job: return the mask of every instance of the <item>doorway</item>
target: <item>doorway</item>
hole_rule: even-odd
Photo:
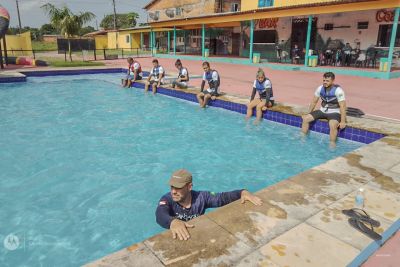
[[[292,58],[292,54],[291,51],[293,51],[294,45],[297,44],[300,51],[302,51],[300,53],[304,58],[304,53],[307,37],[308,22],[308,18],[293,18],[292,23],[291,45],[290,57],[291,56]],[[314,17],[312,23],[311,33],[310,40],[310,49],[314,49],[315,47],[316,36],[317,30],[317,19],[319,18]]]

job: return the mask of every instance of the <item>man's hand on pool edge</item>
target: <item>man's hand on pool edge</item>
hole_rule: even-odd
[[[249,201],[255,205],[258,206],[262,205],[263,202],[262,201],[260,198],[252,194],[248,191],[247,190],[243,190],[241,193],[241,202],[242,204],[246,202],[247,201]]]
[[[174,239],[179,238],[179,240],[188,240],[190,237],[190,235],[187,229],[188,228],[194,228],[194,225],[192,225],[186,222],[182,221],[178,219],[174,219],[171,223],[170,228],[171,231]]]

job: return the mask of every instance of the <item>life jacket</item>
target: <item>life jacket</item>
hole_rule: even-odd
[[[160,69],[161,66],[157,66],[159,67],[154,67],[152,70],[152,76],[156,79],[160,78],[159,77]],[[162,77],[162,79],[165,75],[165,72],[163,72]]]
[[[137,62],[133,62],[135,63],[129,65],[130,74],[131,72],[133,76],[135,70],[134,68],[134,64],[136,63],[140,66],[139,67],[137,71],[137,73],[139,76],[141,72],[142,74],[142,69],[140,63]]]
[[[186,75],[187,79],[185,82],[188,82],[189,80],[189,73],[187,69],[187,68],[182,67],[179,71],[178,78],[180,78],[184,76],[183,74],[182,76],[183,69],[185,69],[187,73]]]
[[[207,77],[205,77],[209,84],[210,89],[211,88],[215,88],[215,89],[219,87],[220,85],[220,76],[216,70],[209,70],[211,71],[204,73],[206,74],[205,76]],[[213,72],[216,72],[218,75],[218,80],[216,81],[213,80],[212,77]]]
[[[265,82],[268,80],[271,84],[271,89],[269,99],[272,100],[273,100],[273,95],[272,84],[268,78],[264,78],[266,79],[261,83],[256,78],[256,87],[255,87],[257,91],[258,92],[260,97],[267,97],[267,88],[265,88]]]
[[[329,109],[336,109],[340,107],[339,104],[339,102],[335,94],[336,90],[341,86],[337,85],[332,85],[331,89],[327,92],[325,87],[321,86],[322,87],[320,91],[320,96],[322,100],[322,107],[327,109],[326,110],[326,111]]]

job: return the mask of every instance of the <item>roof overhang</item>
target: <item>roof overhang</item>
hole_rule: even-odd
[[[148,9],[157,2],[160,0],[153,0],[147,4],[145,4],[147,5],[142,8],[147,10]]]

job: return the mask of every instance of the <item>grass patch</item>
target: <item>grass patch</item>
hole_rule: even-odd
[[[32,49],[35,50],[57,50],[57,43],[51,42],[36,41],[32,41]]]
[[[48,61],[49,65],[55,67],[74,67],[93,66],[104,66],[105,64],[101,62],[83,61],[76,61],[68,62],[70,61],[64,62],[66,61],[62,61],[56,60],[58,61]]]

